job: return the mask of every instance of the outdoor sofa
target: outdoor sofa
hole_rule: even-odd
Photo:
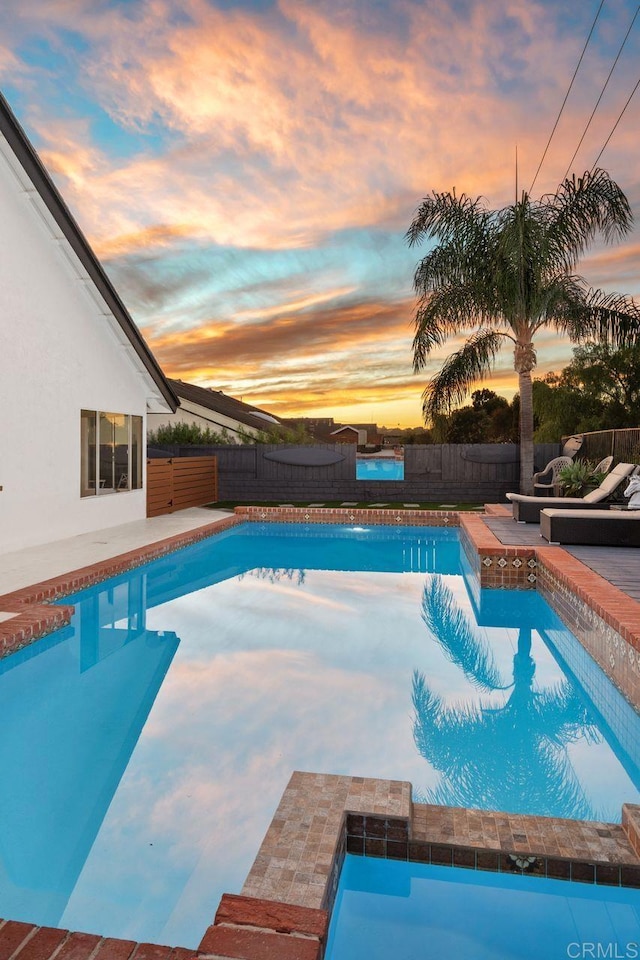
[[[589,493],[583,498],[570,498],[540,497],[524,495],[517,493],[507,493],[506,498],[512,502],[514,519],[519,522],[532,523],[540,523],[540,512],[544,509],[558,509],[569,510],[573,509],[594,510],[608,509],[607,504],[603,502],[635,471],[637,465],[630,463],[621,463],[616,465],[597,488]]]
[[[540,515],[540,535],[551,543],[588,545],[640,547],[640,510],[585,510],[543,509]]]

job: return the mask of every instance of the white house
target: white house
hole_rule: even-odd
[[[177,423],[194,424],[217,433],[227,432],[230,443],[237,442],[242,434],[255,436],[259,432],[282,424],[275,416],[261,409],[231,397],[216,389],[207,388],[177,380],[168,380],[170,385],[180,402],[179,408],[172,414],[149,414],[148,421],[149,430],[157,430],[159,426]]]
[[[95,530],[145,517],[146,419],[148,412],[172,413],[179,402],[100,264],[4,98],[0,95],[0,422],[0,553]]]

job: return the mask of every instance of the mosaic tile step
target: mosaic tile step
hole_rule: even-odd
[[[512,853],[520,851],[547,856],[580,859],[588,858],[594,862],[631,863],[638,857],[622,825],[600,822],[497,813],[473,809],[413,804],[412,838],[417,841],[454,844]]]

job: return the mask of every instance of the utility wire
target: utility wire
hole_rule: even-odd
[[[591,168],[591,172],[593,172],[609,142],[629,104],[640,84],[640,78],[639,78],[617,119],[611,131]]]
[[[640,12],[640,6],[638,6],[625,36],[602,89],[574,153],[569,163],[566,171],[562,179],[563,181],[567,179],[570,170],[592,122],[594,116],[605,92],[612,75],[637,17]]]
[[[529,193],[531,193],[536,181],[559,122],[571,90],[580,66],[594,30],[605,0],[601,0],[600,4],[589,33],[577,65],[562,104],[544,151],[533,180],[529,189]]]

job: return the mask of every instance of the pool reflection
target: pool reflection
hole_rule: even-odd
[[[536,664],[532,655],[532,629],[520,625],[510,678],[501,678],[486,640],[474,629],[440,576],[434,576],[423,589],[422,618],[433,640],[474,685],[487,694],[505,690],[506,698],[497,706],[494,700],[470,699],[448,707],[429,687],[424,674],[416,670],[413,677],[414,737],[418,750],[443,777],[436,788],[425,792],[425,802],[524,813],[535,811],[538,815],[594,819],[596,814],[571,764],[566,747],[579,741],[600,742],[597,727],[576,684],[567,678],[541,689],[534,686]]]
[[[558,813],[602,811],[619,819],[621,801],[637,802],[637,716],[581,655],[575,669],[561,669],[580,647],[535,593],[483,595],[477,625],[461,571],[456,531],[309,529],[248,525],[78,594],[73,625],[0,664],[3,719],[0,842],[0,915],[139,940],[195,946],[212,918],[221,892],[238,892],[293,768],[410,780],[425,799],[511,809]],[[604,721],[598,695],[612,705]]]

